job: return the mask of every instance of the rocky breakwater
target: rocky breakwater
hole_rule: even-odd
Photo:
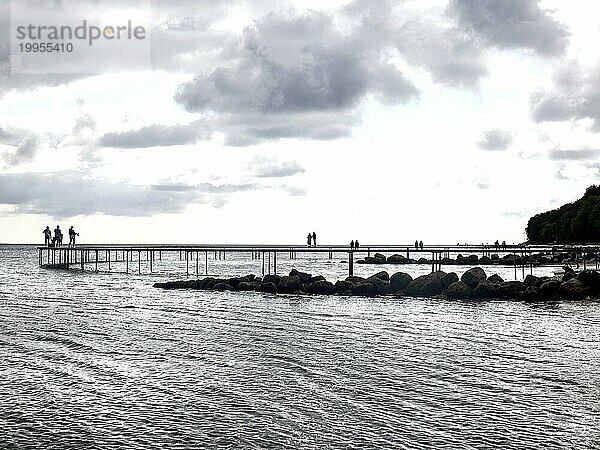
[[[488,256],[469,255],[465,256],[458,254],[456,258],[442,258],[440,262],[444,265],[460,265],[465,266],[488,265],[529,265],[540,266],[546,264],[563,264],[568,261],[575,262],[575,255],[567,253],[559,253],[551,254],[541,253],[528,255],[510,254],[501,255],[495,254]],[[431,264],[432,260],[424,257],[417,259],[410,258],[399,254],[394,254],[387,257],[381,253],[377,253],[372,256],[368,256],[363,259],[356,260],[356,264],[371,264],[375,265],[382,264],[396,265],[415,264]],[[586,261],[594,262],[596,257],[592,252],[585,255]]]
[[[587,270],[577,274],[566,267],[563,278],[527,276],[524,281],[505,281],[498,275],[488,276],[480,266],[468,270],[459,278],[456,273],[436,272],[413,279],[410,275],[402,272],[395,273],[390,276],[388,272],[382,271],[366,278],[354,276],[332,283],[321,276],[292,270],[288,276],[268,275],[261,278],[253,275],[230,278],[216,278],[210,277],[198,280],[190,280],[156,283],[154,287],[165,289],[184,289],[226,291],[253,291],[272,294],[304,294],[327,295],[362,296],[368,297],[389,295],[396,296],[439,298],[466,300],[502,299],[533,301],[556,300],[577,300],[600,297],[600,272]]]

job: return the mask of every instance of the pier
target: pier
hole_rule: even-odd
[[[142,262],[146,273],[153,273],[165,256],[175,256],[185,267],[186,275],[209,276],[210,260],[226,260],[236,254],[245,254],[255,261],[262,275],[271,274],[277,275],[278,258],[296,259],[299,254],[317,254],[326,255],[328,259],[341,258],[347,259],[349,277],[354,274],[354,266],[358,257],[370,257],[378,253],[390,255],[395,254],[408,258],[412,256],[422,258],[427,256],[432,271],[441,270],[443,263],[454,254],[490,256],[495,255],[515,255],[510,263],[499,259],[493,264],[518,267],[525,273],[526,265],[533,269],[533,263],[527,264],[523,261],[535,254],[553,255],[559,253],[567,253],[573,255],[576,261],[581,261],[585,269],[589,258],[585,257],[593,254],[593,263],[598,269],[600,246],[548,245],[512,245],[505,248],[498,248],[488,245],[431,245],[416,249],[414,245],[366,245],[354,250],[345,245],[321,245],[314,247],[290,245],[105,245],[84,245],[75,247],[37,247],[40,267],[51,269],[71,269],[99,271],[101,267],[110,272],[113,265],[121,262],[126,273],[143,273]]]

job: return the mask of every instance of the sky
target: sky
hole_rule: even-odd
[[[59,0],[0,0],[0,243],[43,243],[42,228],[75,226],[82,243],[246,243],[303,244],[309,232],[316,231],[319,243],[344,244],[355,238],[363,244],[443,243],[522,242],[529,217],[578,199],[600,176],[600,61],[596,42],[600,42],[599,3],[582,0],[307,0],[177,0],[173,1]],[[77,26],[84,20],[102,27],[131,23],[145,27],[144,40],[73,41],[73,53],[23,53],[15,34],[20,24]]]

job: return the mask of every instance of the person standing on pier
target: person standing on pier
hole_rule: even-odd
[[[47,227],[43,230],[45,241],[44,245],[46,246],[50,246],[52,234],[51,229],[50,231],[49,226],[45,226]]]
[[[354,240],[353,239],[350,243],[350,249],[353,250],[354,250],[355,246]]]
[[[307,243],[310,248],[312,244],[312,236],[310,232],[307,236]]]
[[[355,250],[358,250],[359,246],[359,242],[357,239],[355,242]]]
[[[75,243],[76,237],[77,235],[78,237],[79,233],[76,233],[73,226],[72,225],[69,229],[69,247],[75,247]]]
[[[317,245],[317,239],[316,234],[313,230],[312,236],[313,246],[316,247]]]
[[[414,246],[416,247],[414,248],[418,250],[419,246],[419,244],[418,240],[415,240]]]
[[[54,231],[54,240],[55,246],[59,246],[62,245],[62,233],[58,224],[56,228]]]
[[[419,247],[422,251],[423,249],[423,241],[421,241],[423,240],[419,241]]]

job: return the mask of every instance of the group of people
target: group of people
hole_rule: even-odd
[[[357,250],[359,248],[359,244],[360,245],[358,240],[352,240],[350,243],[350,248],[353,250]]]
[[[414,246],[416,250],[420,249],[422,250],[424,245],[422,239],[421,241],[415,240]]]
[[[313,247],[312,246],[316,247],[317,245],[317,237],[315,232],[313,230],[313,232],[308,234],[307,237],[307,243],[309,247]]]
[[[50,247],[59,247],[63,245],[63,234],[61,229],[58,224],[54,232],[54,236],[52,236],[52,232],[48,226],[43,230],[43,234],[45,239],[44,245]],[[75,232],[74,228],[75,227],[71,226],[68,231],[69,235],[69,247],[74,247],[76,240],[76,236],[79,236],[79,233]]]
[[[505,241],[503,240],[501,245],[497,239],[494,244],[494,246],[496,250],[501,250],[499,249],[505,250],[507,249],[507,245]]]

